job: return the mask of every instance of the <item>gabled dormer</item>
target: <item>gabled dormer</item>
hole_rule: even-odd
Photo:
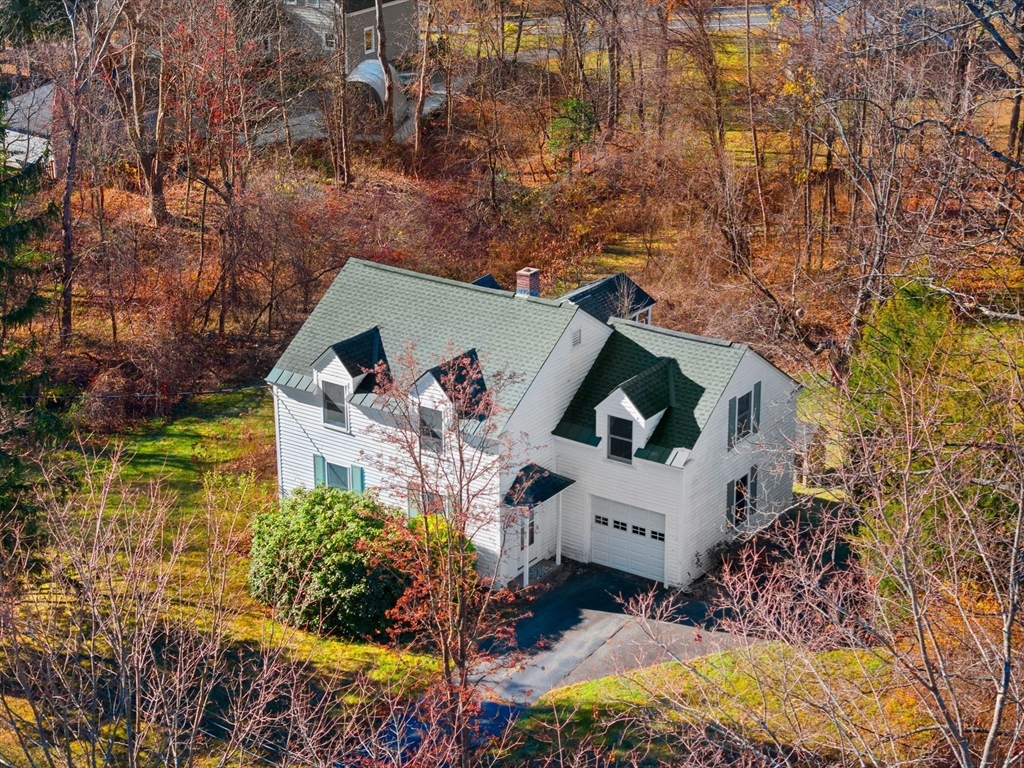
[[[612,319],[613,332],[554,432],[554,436],[598,447],[608,459],[632,463],[635,458],[680,467],[689,455],[744,353],[742,346],[620,320]]]
[[[321,395],[324,425],[347,430],[349,426],[348,406],[356,395],[372,395],[376,386],[375,370],[379,364],[388,364],[378,328],[374,327],[357,335],[331,345],[312,363],[313,379]]]

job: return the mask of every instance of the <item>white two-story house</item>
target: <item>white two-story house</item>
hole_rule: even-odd
[[[474,539],[481,563],[502,581],[529,577],[529,565],[545,559],[594,562],[670,585],[686,585],[705,571],[709,549],[737,532],[759,527],[791,506],[797,383],[744,345],[671,331],[652,325],[654,300],[623,274],[597,281],[554,300],[539,298],[539,274],[534,268],[519,271],[516,291],[503,290],[487,278],[470,285],[355,259],[348,262],[267,378],[274,396],[280,493],[321,483],[358,490],[379,489],[387,502],[404,506],[384,468],[365,457],[381,454],[373,376],[366,371],[414,346],[426,372],[452,350],[478,358],[484,380],[500,371],[518,375],[502,392],[501,433],[515,437],[521,455],[487,492],[493,500],[494,524]],[[420,429],[429,436],[429,419],[443,419],[443,393],[435,386],[431,408],[423,406]],[[513,531],[502,508],[512,497],[526,511]],[[509,493],[523,478],[534,479],[524,495]]]

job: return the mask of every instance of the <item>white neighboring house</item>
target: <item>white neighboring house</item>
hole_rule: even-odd
[[[553,300],[539,298],[539,272],[531,268],[518,272],[516,292],[502,290],[490,277],[469,285],[351,258],[268,376],[274,397],[280,494],[321,483],[359,490],[388,489],[393,485],[364,457],[382,454],[368,369],[414,344],[425,371],[450,349],[478,355],[485,379],[495,372],[517,372],[523,381],[504,391],[506,412],[501,428],[524,446],[521,472],[508,471],[493,490],[495,527],[475,540],[483,569],[498,567],[499,580],[529,579],[528,566],[545,559],[594,562],[671,585],[687,585],[707,568],[709,549],[740,531],[760,527],[791,506],[797,383],[746,346],[667,330],[651,325],[654,300],[623,275],[606,278]],[[522,471],[541,478],[528,492],[530,530],[501,530],[500,504]],[[384,501],[405,507],[408,501],[387,490]],[[440,388],[431,397],[444,401]]]
[[[22,167],[47,157],[47,172],[52,177],[56,176],[55,160],[51,152],[51,139],[54,113],[55,85],[49,82],[8,100],[2,109],[5,128],[3,149],[6,155],[6,165],[14,167]]]

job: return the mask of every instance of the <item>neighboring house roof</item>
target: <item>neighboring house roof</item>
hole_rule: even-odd
[[[311,7],[307,4],[296,4],[284,3],[283,8],[293,19],[312,31],[320,34],[337,32],[340,28],[340,16],[339,11],[342,4],[336,3],[331,0],[319,0],[318,7]],[[358,13],[375,7],[375,0],[346,0],[343,4],[345,14]],[[385,0],[385,4],[389,5],[395,0]]]
[[[376,328],[385,352],[394,360],[412,342],[423,372],[456,354],[464,354],[472,349],[479,357],[486,380],[492,373],[517,374],[502,391],[500,401],[505,410],[502,421],[515,409],[578,309],[574,305],[484,288],[365,261],[350,258],[268,376],[267,382],[313,392],[312,365],[327,349],[349,340],[354,349],[366,349],[366,341],[355,339]],[[341,346],[346,353],[350,345]]]
[[[54,98],[55,88],[54,83],[50,82],[10,99],[4,106],[3,116],[7,128],[18,132],[35,136],[47,137],[51,135],[54,110]]]
[[[502,290],[501,286],[492,274],[488,273],[472,282],[472,284],[480,287],[497,290]]]
[[[4,134],[3,147],[8,165],[23,166],[43,159],[50,148],[49,140],[52,132],[54,101],[54,83],[47,83],[39,87],[8,100],[3,106],[3,118],[6,128]]]
[[[624,273],[620,273],[591,282],[563,295],[561,299],[571,301],[603,323],[614,317],[629,317],[656,304],[655,300]]]
[[[646,418],[662,410],[666,411],[645,447],[636,451],[636,456],[665,464],[676,448],[692,449],[746,350],[746,346],[701,337],[619,319],[612,319],[610,323],[614,329],[555,430],[554,435],[594,445],[599,443],[596,433],[595,407],[620,387]]]

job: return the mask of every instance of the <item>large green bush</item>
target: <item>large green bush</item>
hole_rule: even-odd
[[[301,490],[286,498],[277,508],[258,517],[254,522],[250,587],[254,598],[275,608],[286,623],[303,628],[355,637],[378,635],[386,629],[385,612],[394,605],[404,588],[403,580],[386,566],[375,562],[370,553],[386,534],[388,510],[370,496],[319,486],[311,491]]]

